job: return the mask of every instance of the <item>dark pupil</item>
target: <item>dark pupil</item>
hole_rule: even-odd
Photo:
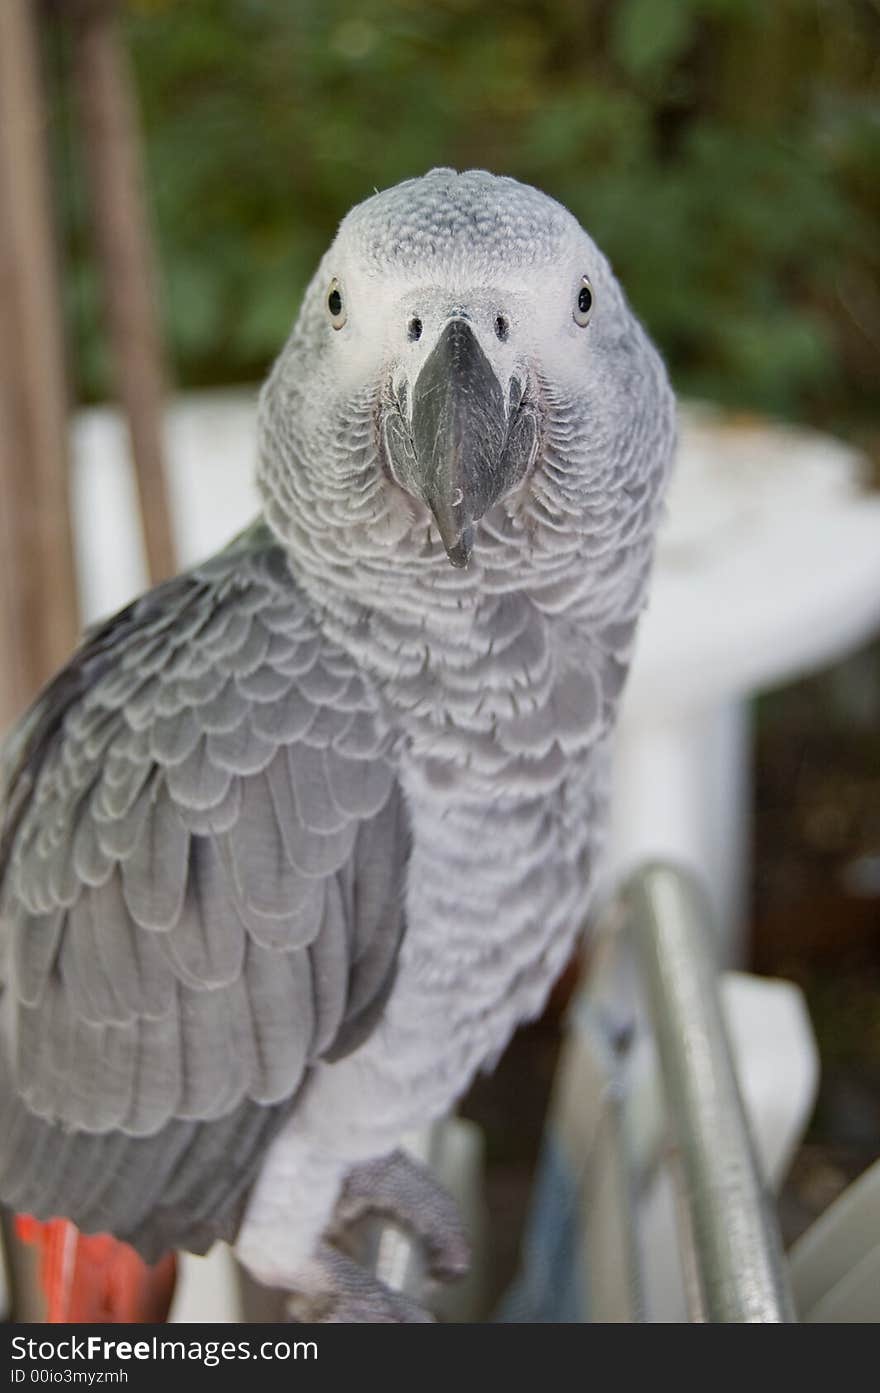
[[[337,317],[340,313],[342,309],[342,298],[340,293],[336,288],[330,292],[328,299],[328,307],[330,312],[333,317]]]
[[[590,311],[592,304],[592,294],[589,288],[585,286],[580,289],[578,297],[578,306],[579,310],[582,314],[586,314]]]

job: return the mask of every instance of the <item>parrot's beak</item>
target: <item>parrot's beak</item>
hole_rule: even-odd
[[[468,321],[460,316],[448,320],[414,383],[410,423],[399,421],[385,430],[391,466],[399,483],[429,506],[451,563],[456,567],[466,567],[472,552],[475,522],[518,482],[529,459],[523,459],[523,431],[512,428],[512,419],[506,407],[506,393]]]
[[[413,395],[412,432],[419,467],[421,496],[432,512],[451,563],[460,568],[468,563],[473,543],[473,524],[499,496],[506,483],[501,470],[506,423],[504,398],[499,380],[466,319],[453,318],[446,325],[417,378]]]

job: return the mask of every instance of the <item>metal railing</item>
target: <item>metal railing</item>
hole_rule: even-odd
[[[680,1188],[685,1220],[681,1227],[692,1319],[719,1322],[785,1322],[796,1320],[773,1202],[762,1179],[736,1076],[720,1001],[707,904],[692,876],[674,867],[658,864],[641,870],[626,884],[622,896],[625,933],[631,943],[645,995],[658,1056],[668,1124],[680,1169]]]
[[[781,1323],[796,1320],[773,1202],[763,1180],[738,1085],[720,999],[710,910],[693,876],[677,867],[659,864],[643,867],[626,883],[600,924],[586,981],[575,998],[557,1072],[524,1248],[521,1273],[497,1315],[503,1321],[629,1321],[688,1319],[693,1321]],[[418,1252],[408,1236],[388,1225],[374,1227],[369,1264],[389,1284],[430,1306]],[[459,1163],[435,1168],[453,1194],[474,1196],[480,1186],[478,1149],[458,1147]],[[679,1316],[657,1315],[657,1292],[669,1272],[682,1296]],[[452,1319],[477,1321],[486,1315],[474,1298],[460,1303]],[[432,1165],[441,1140],[436,1129],[420,1146],[422,1158]],[[661,1180],[667,1197],[646,1221],[646,1195],[659,1192]],[[440,1126],[451,1141],[461,1125],[454,1119]]]

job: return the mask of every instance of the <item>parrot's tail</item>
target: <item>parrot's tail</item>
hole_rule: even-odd
[[[177,1262],[173,1253],[166,1254],[155,1266],[148,1266],[132,1247],[106,1234],[90,1236],[82,1234],[65,1218],[41,1222],[28,1215],[17,1215],[15,1223],[18,1237],[39,1249],[39,1279],[46,1303],[46,1321],[50,1323],[158,1323],[166,1319],[174,1292]]]

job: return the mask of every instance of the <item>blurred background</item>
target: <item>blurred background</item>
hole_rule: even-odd
[[[268,0],[128,0],[122,7],[140,103],[151,210],[159,248],[165,328],[177,383],[186,386],[259,380],[286,335],[303,287],[347,208],[372,192],[438,164],[490,168],[538,185],[570,207],[607,251],[634,305],[662,348],[681,392],[828,425],[878,447],[876,408],[880,378],[880,119],[877,100],[880,12],[872,0],[782,0],[771,8],[755,0],[533,0],[524,3],[304,0],[285,5]],[[56,87],[51,111],[66,261],[65,294],[77,394],[101,399],[110,383],[80,163],[67,103]],[[53,75],[63,75],[67,46],[61,2],[46,11],[47,58]]]
[[[600,243],[665,357],[680,395],[720,404],[741,421],[767,416],[830,432],[860,451],[867,488],[880,486],[880,4],[867,0],[509,0],[506,4],[461,0],[295,0],[124,0],[44,0],[33,4],[49,201],[68,401],[80,406],[103,402],[125,388],[107,283],[108,233],[101,234],[101,179],[88,100],[108,77],[82,36],[97,14],[112,16],[135,145],[117,154],[142,193],[143,265],[151,265],[165,386],[179,391],[259,382],[286,335],[305,284],[344,211],[369,193],[438,164],[484,167],[534,183],[569,206]],[[875,641],[810,677],[754,698],[747,949],[748,966],[797,981],[806,993],[824,1064],[819,1104],[782,1200],[785,1231],[792,1238],[880,1151],[880,649]],[[510,1237],[499,1271],[509,1264],[553,1070],[563,987],[546,1019],[520,1035],[495,1078],[479,1083],[465,1109],[487,1128],[493,1229]],[[14,243],[7,238],[3,285],[20,285]],[[45,566],[34,550],[5,586],[22,586],[22,565]]]

